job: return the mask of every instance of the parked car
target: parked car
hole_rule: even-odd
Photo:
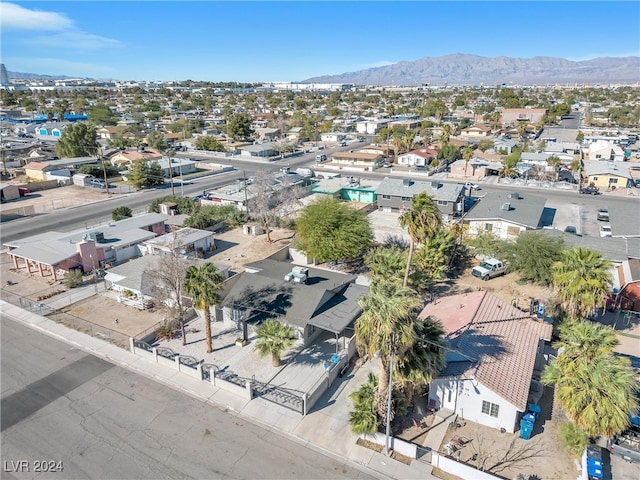
[[[347,146],[347,142],[343,140],[344,141],[341,141],[339,145],[342,147],[343,147]]]
[[[90,180],[90,186],[97,188],[106,188],[106,184],[105,184],[104,180],[94,178]]]
[[[577,230],[578,229],[574,226],[569,225],[565,227],[564,232],[569,234],[578,235]]]
[[[318,154],[320,155],[316,155],[315,159],[316,163],[320,163],[325,161],[327,160],[327,156],[324,154]]]
[[[473,268],[472,271],[472,275],[485,281],[498,276],[506,274],[507,269],[507,265],[495,258],[490,258],[483,261],[480,265]]]
[[[604,208],[600,208],[597,212],[597,220],[601,221],[605,221],[608,222],[609,220],[609,214],[608,209]]]
[[[474,190],[479,190],[480,188],[478,185],[471,182],[467,182],[466,184],[465,182],[465,188],[471,189]]]
[[[592,185],[588,185],[590,186],[582,187],[578,190],[580,194],[587,194],[598,195],[599,193],[599,189]]]
[[[607,225],[602,225],[600,228],[600,237],[612,237],[612,233],[611,226]]]

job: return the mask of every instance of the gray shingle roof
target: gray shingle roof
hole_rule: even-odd
[[[555,229],[543,229],[539,231],[554,237],[563,236],[567,248],[578,247],[585,247],[599,252],[604,259],[615,262],[621,262],[631,258],[640,258],[640,238],[621,238],[611,237],[605,238],[567,234]]]
[[[467,221],[482,220],[492,220],[501,219],[519,225],[534,229],[540,228],[540,224],[546,202],[546,198],[517,192],[514,188],[514,192],[488,192],[466,215]],[[511,205],[509,210],[504,209],[503,206],[507,203]],[[517,198],[514,193],[518,193]]]
[[[457,184],[445,184],[441,183],[436,180],[432,182],[409,179],[402,179],[385,177],[376,190],[376,195],[387,195],[397,197],[412,197],[425,191],[430,195],[432,195],[436,201],[442,201],[455,202],[460,198],[464,186]]]
[[[362,288],[350,289],[350,284],[356,278],[353,276],[309,267],[308,280],[307,285],[295,284],[284,280],[284,276],[292,270],[294,264],[268,259],[244,265],[250,271],[255,273],[243,272],[222,301],[221,305],[249,312],[251,320],[274,318],[299,327],[305,327],[314,316],[321,316],[315,324],[328,330],[340,328],[341,322],[356,317],[359,313],[357,299],[367,291]]]

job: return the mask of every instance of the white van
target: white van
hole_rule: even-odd
[[[315,158],[316,163],[318,163],[323,162],[327,160],[327,156],[324,154],[317,154]]]

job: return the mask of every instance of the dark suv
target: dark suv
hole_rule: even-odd
[[[590,186],[582,187],[578,190],[580,194],[587,194],[598,195],[599,193],[599,189],[592,185],[588,185]]]

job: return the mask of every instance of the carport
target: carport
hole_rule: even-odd
[[[310,319],[307,323],[313,326],[329,332],[335,335],[336,347],[336,355],[340,350],[340,337],[342,334],[342,350],[346,349],[346,337],[343,333],[360,315],[363,312],[359,305],[358,300],[368,292],[368,288],[364,286],[353,284],[349,284],[341,295],[336,295],[336,298],[332,299],[323,311]]]

